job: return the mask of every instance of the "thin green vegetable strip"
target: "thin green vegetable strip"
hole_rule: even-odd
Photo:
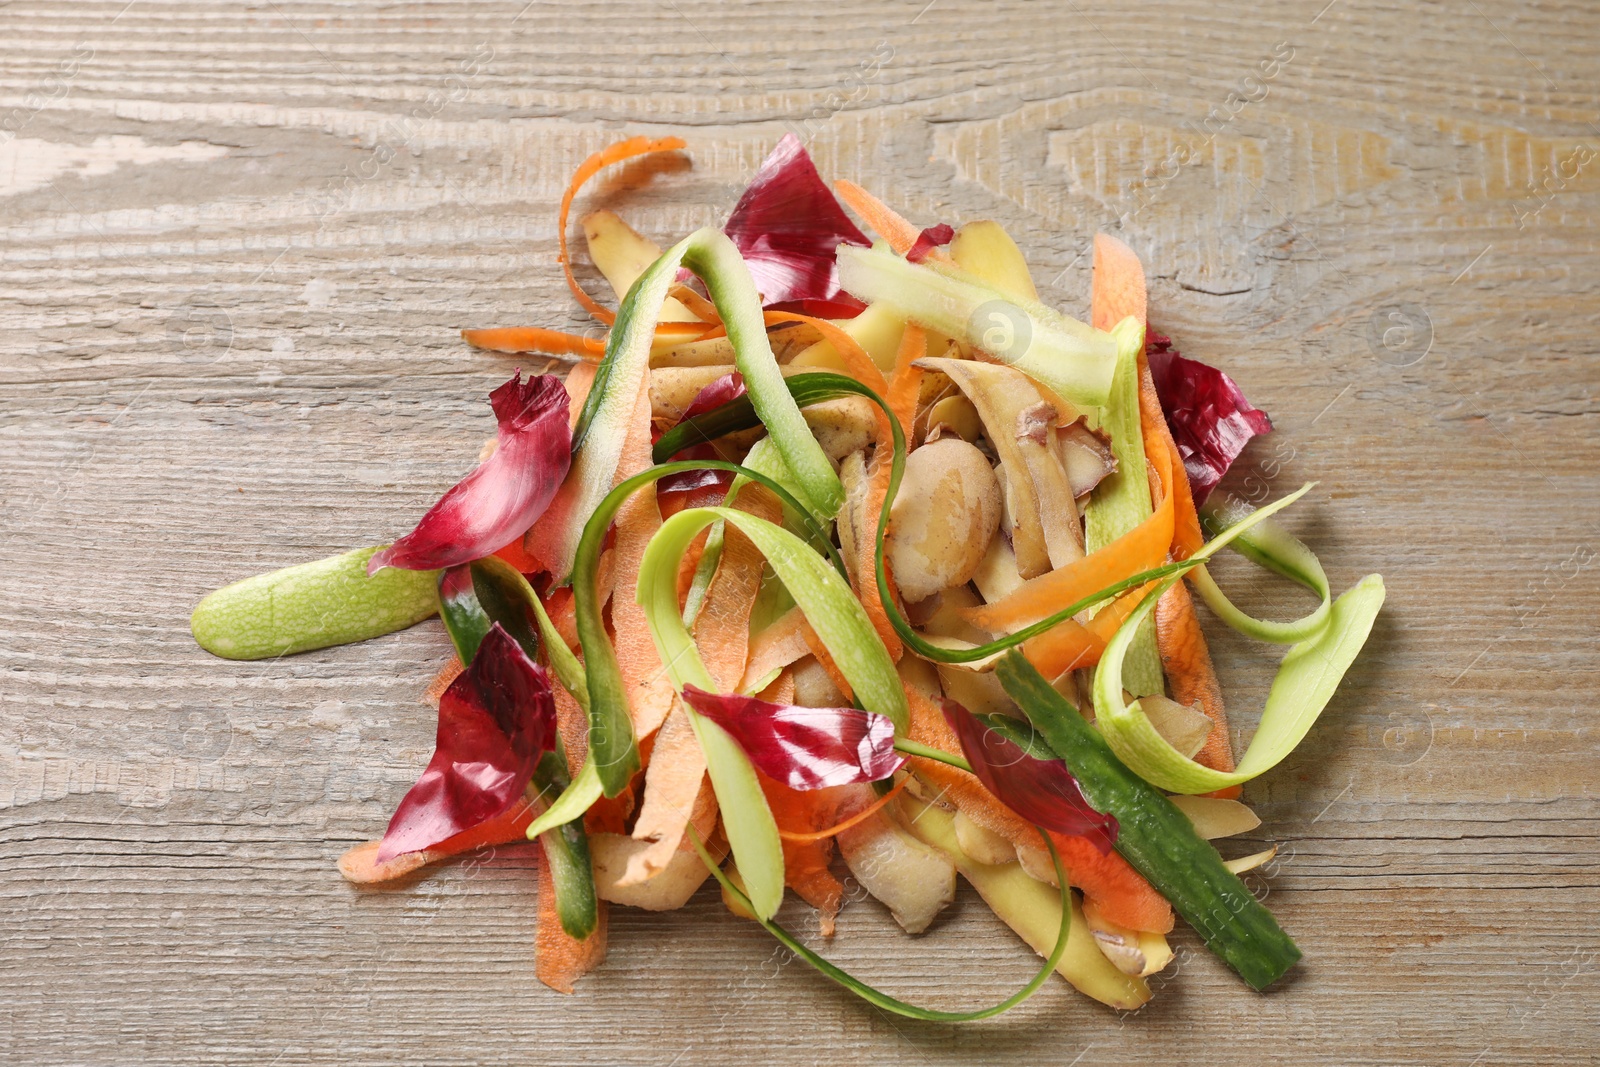
[[[598,921],[598,902],[586,832],[582,820],[574,820],[543,831],[536,836],[543,847],[555,890],[558,919],[564,931],[575,939],[583,940],[595,931]],[[562,795],[571,787],[564,755],[559,751],[544,754],[536,770],[533,782],[542,794]]]
[[[1106,741],[1122,761],[1151,784],[1175,793],[1198,794],[1242,784],[1273,768],[1295,748],[1316,721],[1367,638],[1386,594],[1380,575],[1368,575],[1333,603],[1327,625],[1316,635],[1291,647],[1280,665],[1250,745],[1234,771],[1224,772],[1203,766],[1174,749],[1148,719],[1138,701],[1125,706],[1118,677],[1133,628],[1150,613],[1156,601],[1177,578],[1170,579],[1144,598],[1107,644],[1093,687],[1097,724]]]
[[[1310,549],[1271,520],[1258,524],[1237,540],[1236,550],[1257,564],[1291,579],[1319,596],[1320,606],[1304,618],[1288,623],[1257,619],[1236,608],[1203,567],[1192,573],[1191,582],[1213,612],[1234,629],[1256,639],[1274,643],[1291,644],[1313,637],[1326,625],[1332,602],[1331,590],[1321,563]],[[1214,495],[1202,513],[1202,518],[1211,530],[1248,516],[1252,508],[1241,502],[1219,503]]]
[[[1074,404],[1097,408],[1106,402],[1116,349],[1109,335],[1034,302],[1003,294],[956,267],[914,264],[886,250],[841,245],[837,253],[841,287],[869,304],[880,303],[938,333],[962,339],[1014,367]]]
[[[528,829],[527,836],[531,841],[553,828],[581,819],[588,809],[604,795],[601,780],[594,763],[590,760],[584,763],[578,774],[549,807],[537,817]]]
[[[1003,658],[996,671],[1004,688],[1075,777],[1084,796],[1095,809],[1116,816],[1120,825],[1115,847],[1203,937],[1208,945],[1257,990],[1272,984],[1300,958],[1300,950],[1224,862],[1213,847],[1198,836],[1188,818],[1160,792],[1119,761],[1105,741],[1020,653],[1014,652]]]
[[[411,571],[390,567],[368,578],[365,569],[368,558],[385,546],[376,546],[251,577],[212,592],[201,601],[192,614],[191,628],[198,645],[217,656],[238,660],[256,660],[365,640],[412,626],[438,611],[437,571]]]
[[[439,573],[438,585],[439,613],[460,661],[464,665],[471,662],[482,640],[492,625],[492,621],[484,610],[474,589],[470,571],[465,567],[455,567]]]
[[[1022,1003],[1043,985],[1066,951],[1071,931],[1072,902],[1066,874],[1053,844],[1046,835],[1041,834],[1050,853],[1062,897],[1062,920],[1055,945],[1038,973],[1019,991],[998,1004],[971,1012],[952,1012],[915,1006],[867,985],[807,947],[781,926],[766,918],[759,918],[761,925],[781,943],[823,975],[869,1003],[891,1013],[924,1021],[953,1023],[975,1021],[999,1015]],[[692,825],[688,830],[692,845],[726,894],[759,916],[748,895],[730,880],[706,849]],[[747,875],[742,865],[738,868],[742,877]]]
[[[1129,317],[1111,331],[1118,344],[1117,364],[1110,396],[1102,412],[1101,429],[1109,434],[1117,469],[1096,487],[1084,508],[1086,552],[1093,553],[1121,537],[1151,516],[1153,509],[1141,427],[1138,358],[1144,347],[1144,331],[1137,319]],[[1153,620],[1142,622],[1130,645],[1123,671],[1123,684],[1137,696],[1165,693],[1165,679],[1156,643]]]
[[[637,279],[622,302],[603,358],[575,429],[573,466],[558,504],[575,520],[562,528],[549,554],[559,581],[568,577],[567,562],[575,560],[580,534],[578,525],[610,490],[618,467],[627,423],[643,387],[661,305],[681,265],[701,276],[726,328],[751,403],[771,432],[803,491],[801,495],[815,511],[831,518],[843,500],[843,489],[825,454],[810,432],[787,388],[770,347],[758,294],[745,263],[728,236],[709,226],[697,231],[667,251]]]
[[[636,490],[672,472],[714,468],[744,475],[770,489],[800,514],[807,514],[798,500],[779,484],[761,473],[726,461],[693,460],[658,465],[625,480],[600,500],[585,526],[573,561],[572,582],[576,626],[583,651],[588,690],[589,748],[587,767],[593,766],[606,796],[617,796],[641,766],[625,686],[617,658],[602,617],[597,578],[600,552],[607,532],[623,502]],[[844,573],[844,564],[834,552],[833,559],[840,573]]]
[[[847,582],[800,538],[761,518],[732,508],[688,508],[665,521],[647,546],[639,568],[638,601],[643,607],[660,658],[678,690],[690,684],[712,691],[718,689],[681,617],[678,605],[677,576],[680,558],[696,535],[718,520],[733,526],[750,539],[794,597],[866,709],[888,716],[901,734],[907,729],[909,715],[898,673]],[[785,878],[781,840],[753,768],[735,740],[717,725],[686,706],[686,712],[702,748],[729,841],[757,915],[769,919],[781,902]]]

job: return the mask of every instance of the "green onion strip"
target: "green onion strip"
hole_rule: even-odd
[[[1053,841],[1040,832],[1051,857],[1062,899],[1062,917],[1056,942],[1038,973],[1018,991],[997,1004],[973,1011],[957,1012],[925,1008],[910,1004],[868,985],[819,955],[770,918],[758,918],[759,922],[773,937],[823,975],[874,1006],[901,1016],[931,1022],[957,1023],[981,1020],[999,1015],[1022,1003],[1042,986],[1063,957],[1069,941],[1072,911],[1069,883]],[[750,899],[720,868],[691,825],[687,830],[692,844],[710,872],[731,899],[757,915]],[[741,878],[748,877],[741,866]]]

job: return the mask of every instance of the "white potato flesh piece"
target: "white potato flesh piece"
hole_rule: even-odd
[[[1156,730],[1165,740],[1186,757],[1193,757],[1203,746],[1214,725],[1214,721],[1193,706],[1182,705],[1162,695],[1151,695],[1139,699],[1140,706]]]
[[[880,811],[837,835],[840,850],[853,876],[875,898],[886,906],[899,925],[909,933],[919,933],[926,929],[941,910],[954,899],[956,867],[946,856],[915,838],[895,824],[887,815]]]
[[[982,423],[974,406],[965,396],[959,394],[942,398],[929,407],[926,416],[926,443],[948,436],[956,436],[969,443],[975,443],[982,434]]]
[[[1024,580],[1018,571],[1015,556],[1010,545],[1002,535],[991,538],[988,549],[972,579],[986,603],[993,603],[1014,591],[1023,584]]]
[[[944,695],[976,713],[1014,714],[1017,707],[992,671],[998,657],[991,656],[963,663],[935,664]],[[987,641],[983,632],[964,619],[961,612],[979,604],[978,597],[966,586],[955,586],[931,599],[933,609],[922,622],[922,632],[931,639],[954,639],[935,643],[959,647],[974,647]]]
[[[943,692],[945,696],[976,714],[1016,714],[1017,707],[992,670],[983,672],[962,669],[959,665],[938,664],[937,668]]]
[[[1015,850],[1022,870],[1037,880],[1051,886],[1057,885],[1053,864],[1048,853],[1041,845],[1018,845]]]
[[[1193,823],[1197,833],[1208,841],[1249,832],[1261,826],[1261,820],[1249,807],[1236,800],[1208,797],[1179,795],[1168,797]]]
[[[1037,302],[1038,294],[1024,256],[1015,242],[999,223],[988,220],[978,220],[964,225],[957,230],[949,247],[949,254],[961,268],[983,280],[1000,293],[1027,302]]]
[[[937,702],[941,694],[939,679],[933,664],[914,655],[907,654],[903,656],[895,666],[902,683],[906,688],[915,690],[926,698]]]
[[[794,687],[794,703],[801,706],[821,708],[848,707],[849,703],[826,670],[813,656],[807,656],[793,664],[791,671]]]
[[[866,536],[864,519],[867,500],[868,476],[865,450],[859,450],[844,457],[840,462],[839,475],[845,491],[845,502],[834,519],[842,556],[852,583],[858,583],[859,542]]]
[[[693,851],[679,851],[658,874],[642,882],[626,886],[619,885],[631,858],[648,847],[651,843],[612,833],[589,834],[589,845],[597,894],[600,899],[623,905],[654,911],[674,910],[683,906],[710,874],[698,854]]]
[[[1147,977],[1165,968],[1174,959],[1174,954],[1164,935],[1158,933],[1137,931],[1124,927],[1105,918],[1091,901],[1085,899],[1083,906],[1085,922],[1093,933],[1098,946],[1109,961],[1125,974],[1138,977]]]
[[[894,501],[886,542],[886,553],[902,597],[908,602],[918,602],[945,589],[965,584],[976,570],[1000,521],[1000,489],[988,461],[976,447],[956,438],[944,438],[914,450],[906,460],[904,476]]]
[[[1108,440],[1101,434],[1089,428],[1084,417],[1057,428],[1051,442],[1076,498],[1081,499],[1094,489],[1101,481],[1116,470],[1116,460]]]
[[[1224,860],[1224,866],[1236,875],[1245,873],[1264,865],[1275,857],[1277,850],[1276,845],[1266,850],[1232,860]]]
[[[872,304],[856,316],[838,324],[844,333],[856,341],[880,370],[887,372],[893,369],[906,321],[888,305]],[[812,370],[822,369],[848,373],[847,366],[831,342],[823,338],[794,355],[791,365]]]

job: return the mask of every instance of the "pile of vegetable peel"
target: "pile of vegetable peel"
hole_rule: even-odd
[[[482,846],[532,839],[540,844],[535,974],[561,993],[605,961],[608,906],[673,910],[714,878],[731,913],[760,924],[820,973],[884,1011],[946,1023],[986,1018],[1020,1004],[1056,972],[1091,999],[1125,1010],[1151,999],[1150,977],[1174,959],[1166,937],[1180,917],[1252,988],[1265,989],[1298,962],[1301,951],[1238,877],[1272,852],[1225,860],[1211,841],[1259,826],[1239,791],[1286,758],[1310,730],[1368,637],[1385,592],[1373,574],[1336,597],[1319,561],[1276,520],[1310,485],[1254,509],[1216,490],[1251,438],[1272,428],[1233,380],[1149,329],[1144,266],[1115,237],[1096,235],[1090,323],[1041,304],[1019,244],[993,221],[917,226],[853,182],[827,186],[795,137],[777,144],[720,229],[703,228],[664,250],[609,211],[582,219],[591,262],[613,290],[616,310],[581,286],[568,243],[568,215],[590,177],[623,160],[686,148],[679,138],[622,140],[584,160],[560,203],[560,263],[576,298],[607,330],[604,342],[529,325],[462,331],[475,348],[573,360],[565,375],[514,376],[489,395],[499,430],[475,469],[392,543],[240,581],[206,596],[191,619],[196,641],[219,657],[257,659],[372,638],[439,615],[454,654],[424,696],[438,709],[435,752],[381,838],[346,851],[338,868],[352,884],[383,887]],[[774,919],[791,888],[833,937],[845,867],[909,934],[927,929],[964,879],[1044,962],[1032,981],[1002,1002],[965,1011],[918,1006],[867,985],[829,962]],[[1223,624],[1286,651],[1250,743],[1236,759],[1221,689],[1191,589]],[[1226,548],[1306,588],[1318,605],[1292,622],[1255,619],[1232,603],[1205,566]]]

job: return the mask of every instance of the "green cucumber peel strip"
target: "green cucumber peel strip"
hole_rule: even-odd
[[[973,772],[970,763],[962,756],[953,754],[904,737],[897,737],[894,744],[895,750],[905,755],[923,758],[946,764],[969,773]]]
[[[578,774],[546,810],[540,813],[528,828],[527,835],[530,840],[535,839],[553,828],[569,824],[581,819],[592,805],[602,797],[603,791],[600,777],[592,761],[585,761]]]
[[[534,656],[541,648],[545,659],[560,683],[583,706],[588,701],[587,682],[583,666],[558,632],[538,596],[526,579],[514,566],[494,555],[470,563],[473,590],[490,617],[497,621]],[[529,616],[537,632],[530,629]]]
[[[439,613],[448,635],[462,664],[470,663],[493,622],[484,609],[476,593],[469,569],[464,566],[452,568],[439,572],[438,581]]]
[[[1117,358],[1112,387],[1101,416],[1101,429],[1109,434],[1117,468],[1095,488],[1084,508],[1086,553],[1092,553],[1115,541],[1150,517],[1153,511],[1149,475],[1142,438],[1138,359],[1144,348],[1144,327],[1131,315],[1110,331],[1117,342]],[[1123,668],[1123,684],[1137,696],[1165,693],[1165,677],[1157,646],[1153,619],[1141,623],[1130,645]]]
[[[577,421],[573,439],[574,468],[583,467],[585,491],[575,514],[589,514],[588,505],[602,497],[620,462],[623,434],[616,432],[632,412],[644,380],[662,304],[682,265],[701,277],[722,319],[749,397],[794,472],[804,499],[820,514],[831,517],[843,502],[843,486],[786,388],[769,343],[759,295],[747,267],[733,242],[718,229],[707,227],[693,233],[667,251],[637,279],[622,302],[594,382]],[[594,458],[592,462],[585,456],[585,445]]]
[[[1144,598],[1107,644],[1092,686],[1098,726],[1111,748],[1124,763],[1151,784],[1175,793],[1198,794],[1242,784],[1273,768],[1297,746],[1316,721],[1366,640],[1386,595],[1382,578],[1376,574],[1367,576],[1333,602],[1326,625],[1317,634],[1292,646],[1281,661],[1251,743],[1234,771],[1226,772],[1205,767],[1177,751],[1153,726],[1138,702],[1124,704],[1118,678],[1132,628],[1149,613],[1159,598],[1176,579],[1169,579]]]
[[[1224,864],[1216,849],[1197,834],[1192,823],[1167,797],[1118,759],[1108,741],[1017,651],[1001,660],[996,672],[1004,688],[1022,710],[1047,746],[1065,763],[1091,807],[1118,817],[1119,831],[1113,847],[1148,880],[1201,935],[1208,946],[1256,989],[1264,989],[1300,960],[1300,951],[1264,906]]]
[[[1320,598],[1319,606],[1304,618],[1288,623],[1257,619],[1238,609],[1227,597],[1203,567],[1192,573],[1191,581],[1208,606],[1229,626],[1247,636],[1272,643],[1294,644],[1318,634],[1326,624],[1331,610],[1332,596],[1328,580],[1319,560],[1310,549],[1275,522],[1261,522],[1239,538],[1234,548],[1248,559],[1305,587]],[[1202,512],[1202,519],[1209,530],[1250,515],[1250,506],[1240,501],[1220,502],[1213,497]]]
[[[881,303],[935,332],[962,339],[1023,372],[1065,400],[1087,408],[1103,406],[1110,391],[1116,352],[1114,340],[1106,333],[1039,304],[1000,293],[975,276],[954,267],[911,263],[885,249],[840,245],[837,255],[841,287],[870,305]]]
[[[538,639],[529,620],[539,599],[520,573],[502,560],[490,557],[441,576],[441,616],[464,664],[470,664],[483,637],[494,623],[500,623],[531,657],[537,655]],[[580,820],[545,827],[529,838],[539,837],[550,866],[559,921],[569,936],[581,940],[593,933],[598,923],[597,897],[586,833]],[[546,797],[564,796],[571,788],[562,741],[557,734],[554,751],[543,753],[535,768],[529,789],[530,799],[543,803]],[[460,576],[465,570],[471,581],[446,581],[447,576]]]
[[[582,941],[594,932],[598,923],[598,902],[586,832],[582,820],[574,820],[542,831],[536,836],[543,847],[550,870],[555,893],[557,915],[563,930],[571,937]],[[533,784],[541,794],[552,793],[563,795],[571,788],[564,756],[558,751],[545,753],[535,771]]]
[[[708,536],[685,602],[683,613],[685,625],[692,625],[703,604],[721,557],[724,541],[724,524],[720,522],[713,526]],[[787,466],[769,435],[756,441],[742,461],[744,467],[767,476],[785,487],[798,499],[799,491]],[[822,537],[813,536],[810,541],[820,552],[827,553],[832,544],[825,534],[827,519],[812,514],[813,524],[807,525],[802,517],[784,508],[785,528],[797,533],[823,530]],[[723,502],[724,506],[732,507],[749,479],[735,475]]]
[[[576,626],[583,651],[588,694],[589,750],[585,768],[594,767],[606,796],[617,796],[641,766],[625,686],[613,646],[605,628],[596,581],[600,552],[607,532],[623,502],[635,491],[669,474],[692,470],[710,469],[727,470],[764,485],[809,522],[809,511],[786,489],[768,476],[733,463],[719,460],[688,460],[657,465],[621,482],[599,502],[586,523],[573,561],[572,580]],[[843,562],[835,551],[830,554],[839,574],[845,573]]]
[[[636,596],[644,610],[659,657],[678,691],[691,684],[712,692],[718,689],[682,619],[678,606],[677,575],[680,558],[698,533],[719,521],[735,527],[755,545],[787,588],[849,682],[863,708],[889,717],[900,735],[908,729],[909,713],[902,685],[893,663],[846,580],[799,537],[764,519],[726,506],[688,509],[666,520],[647,546],[640,565]],[[754,769],[736,741],[720,727],[685,705],[686,714],[701,746],[731,848],[745,880],[754,913],[769,919],[782,902],[785,874],[781,838]]]
[[[1310,484],[1240,519],[1188,558],[1144,571],[1106,587],[1037,622],[988,643],[966,648],[946,647],[919,634],[899,610],[889,589],[883,548],[891,510],[904,471],[905,443],[903,429],[884,401],[874,391],[854,379],[831,372],[814,372],[791,376],[785,380],[800,405],[810,405],[848,395],[862,396],[872,401],[888,415],[893,438],[890,481],[879,516],[875,556],[876,582],[890,623],[909,648],[925,659],[941,663],[970,663],[1001,654],[1084,611],[1148,583],[1189,572],[1257,524],[1297,500],[1312,488]],[[683,448],[760,424],[753,410],[743,397],[681,424],[664,435],[656,445],[657,456],[674,454]]]
[[[247,578],[219,589],[204,597],[191,614],[191,630],[198,644],[213,655],[236,660],[258,660],[366,640],[412,626],[438,612],[437,571],[414,571],[389,567],[368,578],[365,568],[368,558],[386,546],[376,546]]]
[[[1056,943],[1040,971],[1021,989],[996,1005],[968,1012],[955,1012],[924,1008],[907,1003],[866,984],[810,949],[769,917],[757,919],[773,937],[824,976],[878,1008],[904,1017],[932,1022],[955,1023],[976,1021],[1000,1015],[1026,1000],[1044,984],[1065,953],[1070,936],[1072,908],[1069,883],[1055,847],[1047,835],[1040,833],[1052,859],[1062,899],[1062,918]],[[728,896],[754,914],[759,915],[749,896],[731,881],[707,850],[691,825],[687,830],[692,844],[709,871]],[[742,866],[738,869],[741,877],[748,877]]]

